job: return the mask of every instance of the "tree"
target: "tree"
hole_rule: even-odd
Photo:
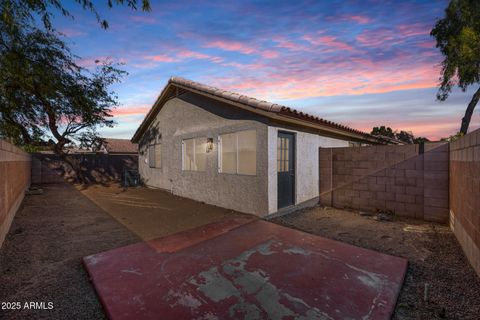
[[[65,43],[52,32],[37,30],[27,33],[19,32],[9,38],[0,49],[0,129],[2,136],[11,137],[18,145],[30,145],[41,144],[45,138],[50,138],[50,144],[54,151],[70,164],[77,173],[79,179],[83,181],[77,165],[65,151],[65,146],[75,141],[81,142],[98,138],[96,132],[97,128],[105,126],[109,127],[113,125],[111,112],[118,104],[116,95],[108,89],[114,83],[118,82],[125,73],[109,62],[99,63],[95,71],[86,70],[75,63],[76,58],[69,50]]]
[[[424,137],[415,137],[413,141],[414,141],[415,144],[423,144],[427,142],[431,142],[430,141],[428,138]]]
[[[53,29],[51,21],[52,17],[52,9],[61,12],[62,15],[74,18],[73,15],[66,9],[61,0],[2,0],[0,3],[0,25],[5,25],[11,27],[18,26],[18,22],[32,21],[35,16],[39,16],[45,27],[50,30]],[[141,9],[146,12],[151,11],[150,0],[107,0],[107,4],[110,9],[114,5],[126,5],[136,11],[141,2]],[[102,18],[96,9],[94,2],[90,0],[73,0],[84,9],[92,12],[95,16],[97,20],[104,29],[108,28],[108,22]]]
[[[63,15],[73,17],[60,0],[1,0],[0,8],[0,137],[6,137],[28,150],[48,143],[55,152],[71,165],[81,182],[86,182],[75,158],[69,156],[65,148],[76,141],[82,145],[97,144],[100,139],[97,133],[98,128],[104,126],[113,126],[111,111],[118,105],[117,95],[109,90],[110,85],[120,80],[125,73],[111,62],[98,63],[96,71],[91,72],[79,66],[74,62],[78,57],[74,56],[51,24],[52,11],[59,10]],[[83,7],[93,12],[102,27],[107,28],[108,24],[96,11],[92,0],[74,0]],[[125,4],[136,11],[138,0],[108,0],[108,6]],[[149,11],[150,5],[148,0],[142,0],[142,10]],[[37,26],[36,21],[39,16],[42,22]]]
[[[392,128],[385,126],[378,126],[372,128],[371,134],[376,136],[392,138],[403,142],[407,144],[418,144],[423,143],[431,141],[424,137],[415,137],[412,132],[401,130],[400,131],[396,130],[392,130]]]
[[[395,138],[407,144],[413,144],[414,142],[414,137],[412,133],[410,132],[405,131],[401,130],[401,131],[395,134]]]
[[[436,39],[436,47],[439,48],[444,58],[442,62],[442,67],[439,90],[436,98],[442,101],[446,100],[451,92],[453,87],[457,86],[463,91],[472,86],[480,82],[480,1],[476,0],[452,0],[449,4],[445,11],[445,17],[437,21],[430,34]],[[480,98],[480,88],[477,88],[466,110],[461,122],[460,132],[463,134],[467,133],[470,121],[475,108]]]
[[[384,126],[380,126],[378,127],[374,127],[371,132],[372,135],[376,135],[388,137],[392,138],[396,138],[395,137],[393,130],[389,127]]]

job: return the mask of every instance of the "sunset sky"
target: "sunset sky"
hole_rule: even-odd
[[[416,135],[436,139],[453,134],[459,129],[460,120],[474,90],[463,93],[456,90],[446,102],[437,102],[435,94],[439,76],[441,57],[429,33],[436,20],[442,17],[448,1],[386,1],[382,0],[360,1],[230,1],[152,1],[151,13],[136,12],[124,7],[107,8],[100,6],[107,1],[98,1],[100,14],[109,20],[109,30],[101,29],[93,15],[72,3],[69,8],[74,16],[74,20],[56,14],[55,27],[64,34],[74,53],[80,56],[79,65],[92,68],[96,59],[110,59],[126,64],[122,67],[130,73],[122,83],[114,87],[122,104],[115,112],[116,128],[100,131],[106,137],[130,138],[170,77],[179,76],[266,100],[279,103],[366,131],[377,125],[388,125],[395,129],[411,130]],[[480,127],[480,117],[477,111],[472,120],[471,129]]]

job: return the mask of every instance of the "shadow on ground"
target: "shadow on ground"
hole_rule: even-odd
[[[82,257],[138,242],[144,239],[154,238],[219,220],[230,214],[237,215],[230,211],[173,196],[163,191],[140,188],[126,191],[117,187],[91,186],[81,192],[71,185],[66,183],[42,185],[45,194],[27,196],[21,208],[15,217],[9,233],[0,251],[0,302],[7,302],[53,302],[53,310],[0,310],[0,319],[105,319],[104,313],[81,262]]]

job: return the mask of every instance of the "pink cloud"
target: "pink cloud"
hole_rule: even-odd
[[[409,38],[419,36],[427,36],[429,33],[429,28],[418,24],[413,25],[401,25],[394,28],[385,28],[370,30],[364,30],[361,34],[357,36],[356,40],[360,43],[367,46],[376,47],[381,47],[386,45],[399,44],[403,43]]]
[[[353,47],[345,42],[339,40],[338,41],[336,37],[330,36],[321,36],[317,37],[309,35],[304,35],[303,39],[314,45],[319,46],[326,46],[340,50],[350,51],[354,51]]]
[[[308,48],[302,45],[288,39],[284,37],[275,37],[274,36],[273,41],[277,42],[276,47],[280,48],[284,48],[293,51],[306,51]]]
[[[151,106],[144,105],[142,106],[124,106],[117,108],[112,111],[113,116],[125,116],[140,115],[144,115],[150,110]]]
[[[226,51],[232,51],[241,53],[246,55],[257,54],[264,58],[268,59],[272,59],[278,57],[279,53],[271,49],[265,50],[260,49],[256,47],[250,46],[237,41],[217,40],[206,43],[204,47],[211,48],[217,48]]]
[[[198,52],[187,50],[182,50],[176,55],[180,58],[185,59],[190,58],[197,59],[201,59],[208,60],[214,63],[221,63],[225,60],[222,57],[214,56]]]
[[[217,40],[218,41],[214,41],[208,42],[205,46],[205,47],[210,48],[218,48],[227,51],[234,51],[239,52],[245,54],[251,54],[255,52],[255,49],[251,47],[247,46],[240,42],[235,41]]]
[[[261,56],[265,58],[270,59],[276,58],[280,55],[279,54],[277,51],[271,50],[265,50],[261,52]]]
[[[147,56],[144,56],[144,59],[157,62],[162,62],[169,63],[179,61],[175,58],[170,56],[164,55],[151,55]]]
[[[366,16],[356,15],[350,15],[352,16],[348,16],[344,17],[348,20],[351,20],[356,22],[360,24],[367,24],[373,21],[372,20],[372,19]]]
[[[287,61],[283,64],[270,63],[259,68],[261,72],[253,75],[250,70],[242,68],[238,70],[234,77],[225,77],[220,79],[218,85],[234,91],[239,90],[244,93],[270,100],[298,99],[322,96],[347,95],[355,95],[373,93],[384,93],[392,91],[435,87],[439,72],[438,65],[431,61],[411,61],[410,57],[400,55],[393,61],[373,61],[369,59],[352,58],[341,61],[328,61],[314,64],[304,63],[300,61],[291,62]],[[406,64],[410,68],[405,68]]]
[[[367,24],[372,22],[373,21],[370,17],[362,15],[342,15],[338,17],[330,17],[329,21],[330,20],[334,21],[336,20],[342,22],[354,22],[358,24]]]

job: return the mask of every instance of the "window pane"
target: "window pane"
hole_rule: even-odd
[[[236,173],[236,169],[237,165],[236,160],[236,134],[226,134],[220,136],[221,140],[221,172],[226,173]]]
[[[195,167],[197,171],[205,171],[206,169],[206,138],[198,138],[196,139],[195,140]]]
[[[150,145],[148,148],[148,161],[150,169],[155,167],[155,150],[154,145]]]
[[[183,170],[194,170],[194,143],[193,139],[183,140]]]
[[[241,174],[256,175],[256,130],[250,130],[248,131],[237,132],[238,140],[238,173]]]
[[[157,168],[161,168],[162,164],[161,159],[161,144],[156,144],[155,147],[155,167]]]

